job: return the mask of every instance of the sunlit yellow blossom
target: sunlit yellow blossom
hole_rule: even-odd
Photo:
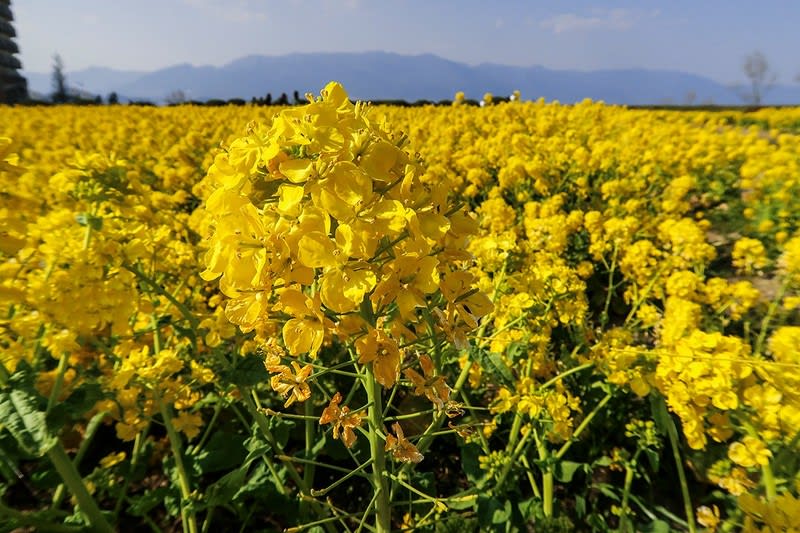
[[[735,442],[730,445],[728,451],[728,457],[737,464],[744,467],[752,467],[758,465],[768,465],[772,454],[763,441],[750,436],[746,436],[739,442]]]

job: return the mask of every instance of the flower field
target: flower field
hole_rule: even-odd
[[[352,103],[342,86],[332,83],[305,105],[293,107],[4,107],[0,118],[0,529],[26,531],[416,531],[800,531],[800,110],[670,111],[627,109],[588,101],[575,105],[516,101],[474,106],[387,107]]]

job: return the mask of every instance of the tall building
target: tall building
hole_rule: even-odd
[[[10,7],[10,0],[0,0],[0,103],[13,103],[26,100],[28,96],[27,81],[19,72],[21,68],[21,63],[15,55],[19,53],[19,49],[14,40],[16,33],[12,24],[13,16]]]

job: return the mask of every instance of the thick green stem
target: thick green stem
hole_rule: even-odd
[[[387,482],[384,476],[386,451],[384,444],[380,437],[379,432],[383,426],[380,385],[375,378],[371,366],[367,366],[366,371],[367,378],[364,382],[368,400],[370,406],[368,410],[369,424],[369,439],[372,462],[372,483],[375,496],[375,522],[376,530],[380,533],[387,533],[391,531],[391,510]]]
[[[184,531],[188,530],[191,533],[197,533],[198,529],[195,515],[190,504],[191,492],[188,474],[183,462],[181,443],[180,439],[172,423],[172,418],[168,408],[155,389],[153,393],[160,410],[161,415],[165,426],[175,460],[175,464],[179,479],[179,487],[181,494],[181,515],[184,526]]]
[[[553,473],[551,467],[546,467],[542,473],[542,496],[543,512],[546,517],[550,517],[553,515],[554,493],[553,495],[554,479]],[[539,458],[546,465],[549,457],[549,453],[545,444],[532,429],[536,442]]]
[[[93,417],[87,425],[84,438],[77,453],[74,458],[73,463],[77,469],[83,457],[86,453],[91,442],[100,425],[100,424],[107,414],[106,412],[100,412]],[[65,493],[65,485],[62,483],[57,487],[53,497],[53,501],[52,508],[56,508],[60,505]]]
[[[95,531],[113,533],[114,530],[103,515],[93,498],[89,493],[83,481],[74,465],[59,442],[47,452],[48,457],[58,472],[61,478],[71,492],[75,497],[82,512],[86,517],[89,524]]]
[[[771,464],[769,462],[762,466],[762,480],[765,487],[766,494],[767,500],[774,500],[777,496],[777,492],[776,481],[773,472],[771,468]]]

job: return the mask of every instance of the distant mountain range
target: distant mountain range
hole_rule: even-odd
[[[456,91],[464,91],[468,98],[480,99],[486,91],[496,95],[508,95],[520,89],[523,99],[543,98],[569,103],[589,98],[610,103],[628,105],[706,103],[733,105],[743,102],[736,89],[702,76],[676,71],[636,69],[587,71],[555,70],[538,66],[518,67],[489,63],[471,66],[428,54],[410,56],[384,52],[359,53],[318,53],[271,56],[256,55],[244,57],[220,67],[181,64],[151,72],[124,71],[97,67],[66,73],[68,85],[81,91],[105,96],[115,91],[122,101],[143,99],[161,103],[180,90],[187,99],[197,100],[263,97],[269,92],[275,100],[282,92],[292,97],[293,91],[317,93],[330,80],[341,81],[353,99],[372,100],[400,99],[408,101],[452,99]],[[764,99],[765,104],[800,104],[800,85],[780,85],[770,88]],[[51,73],[25,73],[32,91],[43,94],[52,92]]]

